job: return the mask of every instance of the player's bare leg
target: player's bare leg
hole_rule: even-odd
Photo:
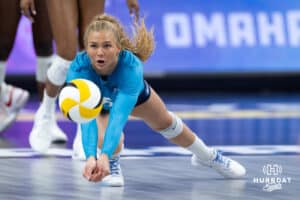
[[[19,21],[21,16],[19,6],[19,0],[4,1],[6,0],[0,0],[0,15],[1,19],[10,19],[8,20],[3,20],[0,24],[0,132],[8,127],[15,121],[18,114],[27,101],[29,97],[29,93],[25,90],[5,83],[5,78],[6,72],[5,65],[13,46],[16,34]]]
[[[58,127],[55,117],[55,102],[59,90],[64,83],[66,78],[66,74],[72,59],[74,58],[77,50],[77,35],[78,13],[77,0],[65,0],[63,1],[47,1],[47,5],[50,23],[57,50],[57,55],[55,56],[51,65],[47,72],[46,86],[44,92],[43,100],[35,116],[34,125],[29,137],[29,141],[32,148],[38,152],[45,153],[51,145],[52,139],[52,133],[53,127]]]
[[[218,151],[212,148],[207,147],[202,140],[185,125],[180,118],[173,113],[168,111],[166,107],[162,101],[153,89],[151,89],[151,94],[149,99],[144,103],[140,105],[135,108],[132,114],[133,115],[142,119],[153,129],[161,134],[172,142],[188,150],[193,153],[192,160],[192,165],[197,166],[202,165],[214,168],[214,169],[227,178],[239,178],[244,176],[246,172],[245,168],[237,162],[229,158],[224,156]]]

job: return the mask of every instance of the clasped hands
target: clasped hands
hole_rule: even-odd
[[[108,156],[106,154],[102,154],[98,157],[100,158],[96,160],[96,158],[92,156],[88,158],[85,164],[85,166],[82,173],[84,178],[92,182],[97,182],[102,181],[102,179],[106,176],[110,174],[110,169]]]

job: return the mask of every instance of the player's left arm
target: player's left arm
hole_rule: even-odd
[[[102,149],[102,153],[104,153],[111,157],[117,146],[121,137],[121,133],[127,121],[130,114],[134,108],[138,98],[140,92],[144,85],[143,80],[143,76],[141,66],[137,67],[131,67],[126,70],[123,74],[120,80],[122,84],[118,89],[119,90],[116,97],[112,107],[110,111],[110,115],[107,128],[106,129]]]
[[[134,94],[127,94],[121,91],[120,91],[117,96],[115,101],[110,111],[110,115],[108,125],[105,132],[104,140],[102,148],[102,153],[106,154],[110,158],[114,152],[119,142],[121,135],[121,133],[128,119],[128,118],[134,107],[138,97],[138,95]]]

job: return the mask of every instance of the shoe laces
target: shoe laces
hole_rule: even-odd
[[[219,151],[217,151],[216,157],[213,161],[212,159],[212,163],[220,165],[223,167],[228,169],[230,165],[230,159],[228,159],[222,155],[223,154]]]
[[[121,171],[120,167],[120,163],[119,162],[120,156],[118,156],[114,158],[109,160],[110,164],[110,171],[111,175],[120,175],[120,169]]]

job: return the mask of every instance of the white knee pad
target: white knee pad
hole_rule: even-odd
[[[52,63],[50,67],[47,72],[47,77],[49,81],[53,84],[57,86],[62,86],[64,83],[65,82],[68,69],[71,63],[71,61],[66,60],[61,57],[57,55],[54,58]]]
[[[50,66],[51,66],[53,56],[52,58],[52,56],[42,57],[38,56],[37,58],[37,62],[36,77],[36,81],[44,83],[45,81],[46,83],[47,73],[47,72]]]
[[[167,128],[163,130],[159,131],[159,133],[161,133],[165,138],[170,139],[174,138],[180,134],[181,132],[182,134],[183,128],[183,123],[181,119],[173,113],[171,112],[168,113],[172,116],[172,124]]]
[[[5,62],[4,61],[0,61],[0,86],[4,81],[6,72],[5,69]]]

